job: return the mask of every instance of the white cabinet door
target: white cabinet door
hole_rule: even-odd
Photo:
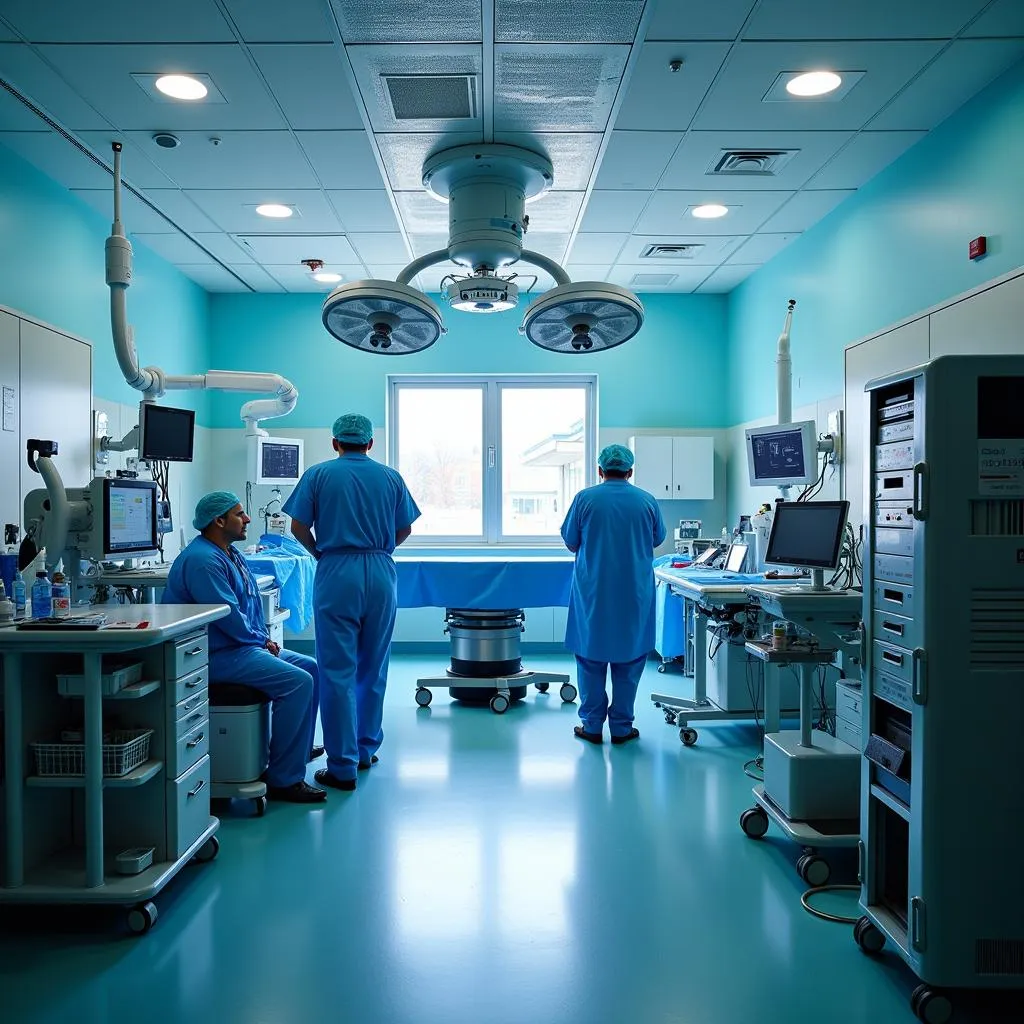
[[[22,524],[20,473],[24,458],[20,440],[20,422],[19,319],[10,314],[0,311],[0,385],[4,389],[6,401],[6,417],[0,427],[0,481],[4,482],[0,489],[0,523]]]
[[[674,500],[712,500],[714,496],[714,438],[709,436],[673,436],[672,441],[673,483],[671,495]]]
[[[1024,333],[1021,326],[1024,319],[1024,276],[1020,276],[933,313],[929,319],[931,359],[948,354],[1020,354],[1024,349]]]
[[[635,462],[632,482],[659,499],[670,499],[673,495],[673,438],[668,436],[648,435],[637,435],[629,439],[629,446],[635,456]]]

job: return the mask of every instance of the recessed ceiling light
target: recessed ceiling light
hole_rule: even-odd
[[[690,212],[692,216],[701,219],[713,219],[725,216],[730,211],[726,205],[711,203],[693,207]]]
[[[342,276],[336,273],[324,271],[319,271],[313,274],[313,279],[321,283],[328,284],[332,284],[340,282],[342,280]]]
[[[798,97],[814,97],[828,94],[838,89],[842,82],[842,78],[836,73],[829,71],[815,71],[798,75],[787,82],[786,90],[790,95]]]
[[[197,100],[205,98],[208,92],[207,87],[199,80],[190,76],[173,74],[161,76],[155,80],[155,86],[161,93],[175,99],[184,100]]]
[[[265,203],[256,206],[256,213],[264,217],[279,219],[291,217],[294,212],[292,207],[283,204],[273,203]]]

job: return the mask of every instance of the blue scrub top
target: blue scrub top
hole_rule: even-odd
[[[347,452],[341,456],[308,468],[283,506],[283,512],[314,530],[318,555],[376,551],[391,555],[395,548],[396,533],[410,526],[421,514],[399,473],[361,453]]]
[[[655,646],[655,585],[652,563],[653,551],[666,537],[666,529],[655,497],[624,479],[610,479],[577,493],[562,524],[561,534],[567,546],[576,552],[565,644],[573,653],[598,662],[627,662],[648,654]]]
[[[226,551],[199,534],[179,554],[172,563],[161,601],[165,604],[227,604],[231,614],[208,624],[210,653],[244,647],[264,648],[269,638],[256,579],[240,554],[232,546]]]

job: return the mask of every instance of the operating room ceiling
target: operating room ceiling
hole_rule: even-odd
[[[0,142],[111,218],[110,142],[124,142],[125,226],[134,243],[146,245],[210,292],[328,292],[300,261],[315,258],[346,280],[394,277],[411,259],[447,244],[447,207],[422,190],[421,165],[437,150],[480,141],[506,142],[540,151],[554,164],[554,188],[529,206],[527,246],[563,264],[573,279],[602,280],[642,292],[726,292],[828,214],[1024,54],[1024,4],[1017,0],[859,0],[854,5],[805,0],[445,0],[177,0],[173,3],[126,0],[0,0]],[[787,99],[780,75],[824,67],[840,72],[845,85],[833,96],[812,100]],[[152,77],[169,71],[199,75],[212,87],[206,101],[170,101],[152,89]],[[255,206],[271,201],[294,208],[286,221],[261,218]],[[435,292],[450,264],[420,272],[415,284]],[[717,221],[694,218],[692,208],[714,201],[730,208]],[[179,145],[164,149],[153,140],[156,133],[171,133]],[[534,293],[554,283],[541,272]]]

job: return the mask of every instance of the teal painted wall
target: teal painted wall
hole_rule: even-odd
[[[730,422],[736,424],[775,412],[774,353],[789,297],[798,299],[792,333],[793,407],[843,391],[843,348],[861,338],[1024,264],[1024,61],[1011,69],[728,296],[729,365],[744,370],[731,376]],[[980,234],[988,237],[989,255],[973,263],[968,260],[968,241]]]
[[[340,411],[359,409],[377,423],[385,422],[385,377],[392,373],[599,373],[599,415],[601,424],[640,427],[715,427],[727,424],[726,388],[690,386],[696,375],[725,353],[727,300],[724,295],[645,295],[646,322],[640,333],[625,345],[594,355],[562,355],[539,349],[518,333],[522,309],[503,314],[479,315],[447,311],[444,318],[449,332],[425,352],[396,358],[361,352],[335,341],[321,325],[321,295],[211,295],[212,365],[236,369],[275,370],[287,376],[301,392],[297,408],[286,420],[290,427],[328,426]],[[238,402],[229,396],[212,395],[213,426],[224,427],[238,425]]]
[[[114,357],[109,318],[109,294],[104,275],[104,242],[110,231],[110,221],[7,149],[0,145],[0,303],[92,342],[94,396],[131,405],[139,395],[125,384]],[[142,365],[158,365],[173,375],[208,370],[208,293],[142,245],[135,245],[133,283],[128,293],[128,308]],[[207,423],[208,398],[201,392],[180,392],[171,394],[166,402],[197,409],[199,422]]]

